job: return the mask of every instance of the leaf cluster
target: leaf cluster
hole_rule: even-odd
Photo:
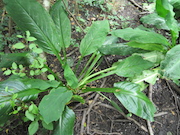
[[[18,103],[25,103],[36,99],[41,92],[50,91],[45,95],[37,106],[33,102],[25,110],[25,115],[28,120],[32,121],[28,129],[30,135],[35,133],[38,129],[40,121],[43,127],[49,130],[53,130],[53,134],[69,135],[73,134],[73,127],[75,116],[73,110],[68,107],[69,103],[76,101],[84,103],[84,99],[78,94],[90,91],[97,92],[105,97],[101,92],[108,92],[113,93],[129,112],[148,120],[153,121],[153,117],[156,110],[155,106],[146,96],[143,91],[147,86],[147,84],[155,84],[158,78],[172,79],[178,86],[180,77],[179,70],[180,64],[179,60],[180,48],[176,42],[179,35],[179,24],[175,18],[175,14],[173,7],[179,7],[180,3],[178,1],[156,0],[156,8],[155,12],[142,18],[143,22],[156,26],[158,28],[167,30],[171,35],[171,39],[168,39],[164,36],[156,32],[146,28],[138,27],[134,29],[130,28],[114,30],[110,30],[108,20],[98,21],[94,22],[80,43],[79,49],[80,55],[77,65],[69,65],[66,49],[70,47],[71,33],[71,27],[69,18],[62,1],[60,0],[53,5],[49,12],[44,9],[36,0],[4,0],[7,11],[19,28],[25,31],[29,31],[25,40],[35,42],[28,47],[38,54],[42,52],[37,49],[41,48],[45,52],[56,56],[63,70],[61,77],[51,70],[45,62],[37,59],[30,61],[31,68],[36,68],[47,69],[50,74],[46,76],[50,80],[43,80],[25,76],[12,76],[7,80],[0,82],[0,111],[2,115],[0,117],[0,124],[4,124],[8,120],[10,112],[19,111],[13,108],[18,105]],[[114,74],[126,78],[126,81],[115,83],[113,88],[93,88],[87,87],[87,84],[100,79]],[[104,55],[115,55],[128,56],[124,59],[121,59],[108,68],[95,72],[95,70],[100,64]],[[14,62],[16,58],[11,58],[10,63],[4,63],[4,66],[12,66],[13,70],[18,68],[18,62]],[[89,59],[80,73],[76,73],[85,57],[89,57]],[[18,53],[13,55],[21,59],[22,57],[27,59],[27,55],[23,55],[24,53]],[[107,98],[114,107],[122,111],[113,100]],[[23,44],[19,43],[14,45],[15,48],[20,49],[24,48]],[[127,42],[122,43],[118,43],[119,37]],[[35,74],[31,71],[32,76]],[[12,104],[12,98],[14,101]],[[30,52],[25,53],[30,54]],[[65,82],[62,78],[66,80]]]

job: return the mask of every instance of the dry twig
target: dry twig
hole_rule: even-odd
[[[177,135],[179,135],[180,121],[180,113],[178,108],[178,104],[177,95],[172,89],[168,81],[166,81],[167,85],[171,92],[173,96],[175,103],[177,115],[178,119],[177,130]]]
[[[75,17],[70,11],[67,6],[64,0],[62,0],[63,3],[67,11],[72,17],[76,23],[85,34],[84,30]]]
[[[87,111],[86,115],[89,114],[89,113],[97,100],[99,98],[99,94],[96,94],[96,95],[89,107]]]
[[[84,126],[86,119],[86,115],[87,111],[85,110],[84,109],[83,115],[82,122],[81,120],[81,125],[80,134],[83,135],[84,131]]]
[[[168,114],[168,112],[161,112],[156,114],[153,116],[156,117],[162,116]]]
[[[81,122],[81,132],[80,130],[81,135],[84,133],[84,125],[86,120],[86,116],[88,116],[90,112],[92,109],[92,108],[99,97],[99,93],[98,95],[97,93],[93,101],[88,108],[88,110],[84,110],[83,114],[83,118]],[[89,133],[89,125],[90,121],[90,117],[89,115],[87,122],[87,127]],[[101,89],[103,87],[106,81],[106,78],[105,78],[102,83],[100,87]]]
[[[89,129],[90,125],[90,114],[88,114],[87,117],[87,134],[90,134],[90,127]]]
[[[142,6],[141,6],[133,0],[129,0],[132,4],[143,10],[144,10]]]
[[[111,133],[107,133],[97,130],[91,130],[95,132],[94,133],[102,135],[122,135],[122,134],[115,132]]]
[[[147,120],[147,124],[149,133],[150,135],[154,135],[154,133],[152,129],[151,122]],[[148,96],[151,101],[152,101],[152,84],[149,84],[149,91]]]
[[[85,101],[87,101],[92,98],[97,94],[92,92],[89,92],[85,93],[79,96],[83,96],[81,97],[86,96],[90,94],[93,93],[93,94],[85,99]],[[73,110],[74,110],[79,107],[82,103],[78,103],[74,108],[73,106]]]
[[[113,107],[107,104],[101,103],[98,105],[103,106],[110,109],[118,111],[122,116],[129,120],[133,122],[143,130],[146,132],[148,132],[147,128],[142,125],[138,122],[132,118],[131,117],[127,117],[124,113],[120,112]]]

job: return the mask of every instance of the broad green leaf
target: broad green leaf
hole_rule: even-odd
[[[104,45],[114,44],[117,43],[118,39],[117,37],[113,36],[108,36],[107,35],[106,40],[103,44]]]
[[[43,120],[42,123],[42,124],[45,129],[49,130],[53,130],[53,123],[46,124]]]
[[[169,0],[169,1],[173,6],[175,9],[180,9],[180,1],[178,0]]]
[[[114,86],[115,87],[120,89],[119,92],[116,92],[114,93],[115,95],[118,99],[124,106],[129,112],[133,113],[138,116],[150,121],[153,121],[154,114],[156,111],[156,109],[154,105],[145,95],[145,94],[140,91],[140,86],[137,84],[129,82],[118,82],[120,83],[115,83]]]
[[[10,78],[4,81],[0,82],[0,104],[4,103],[5,102],[9,103],[10,100],[13,95],[14,94],[15,94],[22,91],[33,88],[37,87],[32,85],[27,82],[29,80],[27,79],[26,78],[24,83],[24,79],[21,79],[15,76],[11,76]],[[31,95],[22,97],[21,99],[20,97],[20,100],[25,101],[29,100],[34,99],[38,96],[37,95],[33,95],[33,94]],[[36,80],[35,78],[34,80]]]
[[[17,63],[18,64],[28,65],[30,64],[29,59],[29,57],[27,57],[27,53],[9,53],[5,54],[0,54],[0,68],[4,68],[4,67],[8,68],[11,67],[13,62]]]
[[[152,70],[154,71],[150,70],[144,70],[141,75],[138,76],[133,79],[132,82],[137,83],[137,84],[145,81],[146,82],[147,82],[153,85],[157,82],[155,81],[159,78],[157,78],[159,74],[158,71],[159,70]]]
[[[72,98],[71,102],[72,101],[77,101],[83,104],[86,102],[83,97],[82,97],[78,95],[73,95]]]
[[[138,56],[134,55],[136,56],[131,56],[127,58],[122,61],[116,63],[117,69],[115,71],[116,74],[120,76],[127,77],[134,77],[136,75],[142,74],[141,73],[143,70],[151,68],[154,64],[151,62],[143,59],[142,57]]]
[[[159,65],[162,60],[164,60],[164,56],[165,57],[163,53],[156,51],[151,51],[153,52],[141,53],[137,53],[133,55],[138,55],[142,57],[143,57],[144,60],[147,60],[155,64]]]
[[[175,14],[173,10],[173,7],[168,0],[156,0],[156,10],[157,14],[165,19],[166,23],[166,24],[169,28],[171,31],[172,41],[175,46],[175,42],[179,35],[179,28],[177,20],[174,19]]]
[[[107,20],[103,21],[98,21],[94,22],[83,39],[82,40],[80,44],[80,52],[82,56],[85,56],[90,54],[94,52],[100,48],[105,41],[106,39],[106,37],[109,31],[109,24]]]
[[[179,12],[178,12],[180,8],[180,4],[179,0],[169,0],[171,1],[165,0],[156,0],[156,13],[155,13],[142,17],[141,20],[144,24],[145,23],[149,24],[154,25],[158,28],[162,29],[171,30],[172,37],[173,43],[175,46],[175,42],[178,37],[179,32],[178,34],[179,28],[177,27],[179,27],[177,22],[174,18],[175,14],[174,12],[176,12],[176,16],[178,17],[180,16]],[[174,7],[176,9],[173,9],[173,5]]]
[[[12,107],[8,104],[10,103],[0,103],[0,115],[1,113],[0,118],[0,125],[3,124],[5,124],[7,121],[11,116],[8,114],[12,111]],[[0,95],[0,97],[1,97],[1,96]]]
[[[66,105],[64,112],[63,110],[63,113],[60,118],[59,123],[56,128],[53,134],[54,135],[73,135],[74,130],[73,132],[73,130],[75,118],[75,112],[74,114],[73,110],[69,109]]]
[[[37,40],[35,41],[39,46],[41,48],[46,52],[53,54],[59,52],[62,45],[62,41],[59,38],[58,32],[56,27],[51,17],[48,13],[42,6],[42,5],[35,0],[4,0],[5,6],[8,13],[12,18],[17,25],[24,31],[29,31],[31,35],[32,36],[36,38]]]
[[[141,30],[152,32],[154,32],[154,28],[148,28],[143,25],[139,25],[138,27],[135,27]]]
[[[162,29],[169,30],[169,28],[166,24],[166,22],[164,18],[159,16],[155,13],[151,14],[144,16],[140,19],[142,22],[147,24],[156,26],[157,28]]]
[[[66,105],[66,107],[61,117],[60,116],[59,124],[60,130],[60,134],[64,134],[73,135],[73,130],[75,118],[75,112],[74,114],[73,110],[69,109]]]
[[[180,74],[179,70],[180,72],[180,45],[178,45],[172,48],[172,49],[168,51],[166,55],[164,60],[161,63],[161,67],[163,74],[163,76],[174,81],[175,83],[179,85]]]
[[[60,83],[54,80],[55,81],[49,81],[38,79],[32,79],[26,78],[28,79],[23,79],[21,80],[23,83],[31,88],[37,88],[35,89],[45,90],[52,87],[57,87]]]
[[[34,135],[37,131],[39,127],[39,125],[38,121],[35,121],[31,122],[31,123],[28,128],[29,135]]]
[[[93,88],[87,87],[87,88],[82,90],[82,92],[85,92],[83,93],[88,92],[98,92],[96,91],[103,92],[112,93],[117,92],[115,91],[119,89],[115,88]]]
[[[122,43],[117,43],[119,44],[110,44],[102,45],[100,49],[99,47],[99,51],[104,54],[107,55],[111,55],[109,54],[114,55],[120,55],[124,56],[134,54],[132,53],[146,52],[145,50],[144,52],[144,50],[131,47]]]
[[[77,88],[78,84],[78,80],[76,76],[72,70],[67,63],[64,69],[64,76],[66,80],[68,85],[73,88]]]
[[[58,88],[51,90],[49,94],[45,96],[44,96],[39,105],[40,114],[41,114],[45,122],[48,124],[53,121],[57,121],[61,116],[64,110],[64,108],[67,102],[69,102],[72,97],[72,92],[68,90],[64,87],[58,87]]]
[[[17,94],[17,97],[19,100],[14,100],[15,102],[19,102],[20,99],[22,101],[28,101],[36,99],[38,93],[43,92],[43,90],[45,90],[52,87],[57,87],[59,84],[59,82],[54,82],[56,81],[51,82],[38,79],[27,79],[19,78],[15,76],[11,76],[10,78],[4,81],[0,82],[0,111],[2,115],[0,115],[0,124],[6,122],[6,120],[10,117],[9,114],[12,109],[11,102],[11,100],[14,94]]]
[[[133,41],[129,42],[128,41],[127,45],[135,48],[140,48],[146,50],[154,51],[154,50],[158,51],[163,52],[165,51],[165,47],[163,45],[154,43],[141,43]]]
[[[22,91],[18,92],[17,91],[18,97],[19,98],[23,98],[21,97],[29,96],[41,93],[46,91],[49,89],[44,90],[40,90],[35,88],[29,88],[31,89],[26,89]]]
[[[168,1],[166,0],[156,0],[156,11],[158,15],[164,18],[165,18],[169,11],[168,12],[169,8],[173,8],[171,7],[173,6],[169,7],[170,6]]]
[[[178,0],[170,0],[168,1],[172,4],[170,5],[174,5],[173,6],[174,9],[173,9],[175,13],[175,17],[178,18],[180,17],[180,11],[179,13],[180,7],[180,1]]]
[[[132,41],[140,43],[145,43],[160,44],[167,46],[169,45],[169,43],[167,39],[161,35],[157,33],[149,31],[141,30],[137,28],[135,29],[129,28],[125,28],[127,29],[121,29],[112,31],[111,33],[114,37],[115,36],[119,37],[127,41]]]
[[[50,11],[50,13],[54,22],[55,23],[59,33],[61,41],[62,39],[64,46],[65,47],[69,47],[71,38],[71,24],[67,14],[65,11],[61,0],[60,0],[56,2],[52,7]]]

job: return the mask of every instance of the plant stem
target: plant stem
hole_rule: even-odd
[[[174,36],[172,29],[170,32],[171,34],[172,46],[173,48],[176,44],[176,40]]]
[[[97,63],[97,65],[93,68],[94,69],[90,71],[89,74],[88,73],[85,77],[89,76],[92,72],[93,74],[93,70],[94,72],[99,66],[102,61],[102,59],[100,59]]]
[[[119,107],[117,103],[110,99],[100,92],[96,92],[103,97],[111,103],[116,110],[117,108],[117,110],[125,115],[125,114],[121,108]]]
[[[75,16],[71,13],[64,0],[62,0],[63,3],[67,11],[72,17],[76,23],[81,29],[85,34],[85,32],[84,30],[77,20]]]
[[[94,68],[101,56],[101,55],[99,52],[98,54],[94,53],[91,57],[87,64],[86,65],[83,72],[80,73],[82,73],[80,77],[79,78],[80,81],[83,77],[85,78],[91,74],[94,70],[96,68]],[[89,67],[88,69],[86,69],[88,65]],[[94,57],[96,58],[93,60]],[[97,56],[95,57],[95,54]],[[90,67],[89,65],[91,63]],[[86,71],[84,70],[88,70]]]
[[[64,63],[59,54],[57,51],[58,50],[53,50],[53,51],[60,63],[64,70]]]
[[[62,49],[64,59],[62,60],[67,61],[66,50],[65,46],[64,48],[63,46]]]
[[[82,74],[83,74],[87,67],[88,65],[89,67],[89,65],[95,56],[97,54],[93,53],[93,55],[91,55],[90,59],[88,61],[85,66],[81,72],[79,76],[81,76],[78,78],[82,78]]]
[[[97,92],[97,93],[110,102],[111,102],[111,100],[100,92]]]
[[[113,70],[117,67],[115,66],[113,67],[112,67],[102,70],[91,75],[87,77],[86,77],[80,82],[78,87],[86,83],[88,82],[86,81],[91,82],[101,78],[114,74],[115,71],[110,72],[108,73],[104,73],[112,70]],[[96,75],[102,74],[103,72],[104,74],[95,78],[92,77],[98,76]],[[92,80],[91,77],[92,78],[93,78]],[[90,78],[91,80],[89,80]]]
[[[115,71],[110,71],[112,72],[105,73],[100,76],[98,76],[94,78],[93,78],[86,82],[87,83],[89,83],[97,80],[111,75],[115,74]]]
[[[77,68],[78,69],[81,62],[83,58],[83,56],[80,56],[80,60],[79,58],[77,65],[75,69],[75,74],[77,72]]]
[[[101,55],[102,54],[98,53],[93,61],[87,71],[84,76],[87,77],[90,73],[92,69],[93,69],[97,62],[101,57]]]

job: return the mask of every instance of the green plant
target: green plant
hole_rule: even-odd
[[[44,63],[46,62],[45,58],[43,58],[39,55],[43,52],[43,50],[37,47],[36,44],[32,43],[29,44],[27,43],[37,40],[33,37],[31,37],[29,31],[26,31],[26,37],[19,35],[16,36],[24,40],[27,44],[26,46],[23,42],[19,42],[13,45],[12,47],[13,51],[15,49],[21,50],[19,49],[24,49],[24,50],[28,49],[30,50],[28,54],[26,54],[29,59],[31,64],[30,64],[28,68],[29,69],[29,73],[28,70],[22,64],[18,65],[17,64],[16,62],[13,62],[11,68],[3,68],[4,73],[2,74],[6,75],[10,75],[13,74],[21,77],[28,76],[40,75],[42,73],[46,72],[48,69],[44,67]]]
[[[103,4],[104,4],[105,1],[103,0],[95,1],[97,0],[81,0],[78,2],[85,4],[85,5],[96,6]]]
[[[18,38],[15,36],[18,34],[22,34],[22,31],[18,30],[16,26],[15,28],[13,25],[13,24],[10,20],[9,22],[9,17],[8,17],[3,14],[5,13],[3,8],[0,9],[0,14],[2,15],[0,29],[0,51],[1,51],[6,47],[10,47],[10,49],[12,45],[18,41]],[[12,29],[13,26],[15,29],[15,31],[13,30],[9,30],[7,29]]]
[[[85,103],[84,99],[78,94],[90,91],[98,92],[111,102],[114,107],[119,110],[122,111],[115,102],[109,99],[100,92],[108,92],[113,93],[129,112],[148,120],[153,121],[153,117],[156,110],[153,104],[142,91],[147,87],[146,82],[150,84],[155,84],[156,80],[160,77],[173,80],[177,84],[179,84],[180,75],[179,68],[179,57],[180,46],[175,44],[178,37],[179,27],[177,22],[174,18],[174,13],[172,5],[166,0],[156,0],[156,17],[160,16],[163,21],[163,27],[170,31],[171,35],[171,40],[166,39],[165,37],[146,28],[131,28],[109,31],[109,24],[107,20],[94,22],[81,42],[79,47],[80,53],[79,61],[76,66],[70,67],[65,49],[69,47],[71,38],[71,29],[70,22],[61,0],[57,1],[51,8],[49,13],[35,0],[4,0],[8,13],[13,19],[16,24],[24,31],[29,31],[32,36],[36,38],[35,43],[45,52],[56,56],[64,72],[59,76],[50,69],[46,63],[44,63],[43,67],[48,69],[48,72],[52,74],[49,80],[34,79],[33,76],[27,77],[12,76],[7,80],[0,82],[0,111],[2,115],[0,117],[0,124],[4,124],[10,117],[9,113],[14,109],[17,114],[24,104],[37,98],[38,94],[47,91],[50,93],[44,96],[37,107],[34,103],[24,108],[26,118],[32,121],[28,129],[30,135],[35,133],[38,129],[40,120],[43,126],[43,127],[49,130],[53,130],[53,134],[68,135],[73,134],[73,127],[75,116],[73,110],[68,107],[68,104],[74,101]],[[93,88],[87,87],[87,84],[113,74],[127,78],[127,80],[123,82],[119,82],[115,83],[113,88]],[[110,67],[95,73],[95,67],[99,66],[103,55],[108,55],[110,54],[117,55],[130,56],[115,63]],[[90,55],[90,57],[80,74],[77,71],[83,58]],[[119,37],[130,42],[122,43],[117,43]],[[17,67],[16,66],[11,59],[9,67]],[[67,82],[61,81],[63,77]],[[175,3],[180,5],[178,1]],[[13,98],[13,104],[11,103]],[[111,34],[111,36],[106,35]],[[20,55],[16,53],[15,55]]]
[[[78,4],[79,3],[83,5],[87,5],[97,7],[101,9],[102,11],[107,12],[108,12],[112,10],[112,5],[109,3],[112,3],[108,0],[97,0],[99,1],[95,0],[78,0]]]

